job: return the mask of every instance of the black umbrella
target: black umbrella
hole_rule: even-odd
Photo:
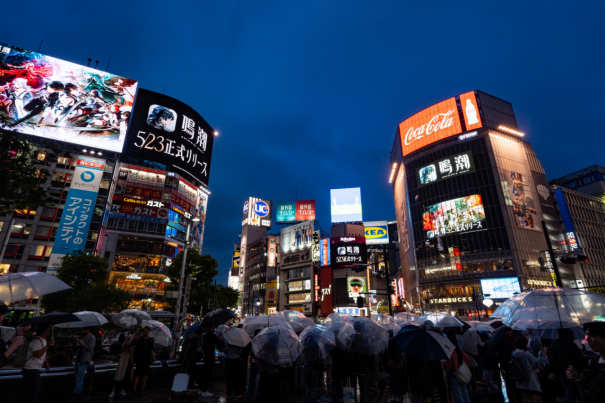
[[[78,322],[82,320],[73,314],[69,313],[57,312],[53,312],[53,313],[31,318],[24,321],[23,325],[30,325],[34,326],[37,325],[56,324],[72,322]]]
[[[209,328],[213,326],[217,326],[225,323],[235,317],[235,313],[227,309],[221,308],[222,309],[215,310],[205,315],[201,322],[200,326],[204,328]]]
[[[510,327],[506,326],[503,325],[497,329],[492,333],[491,337],[488,342],[491,346],[495,347],[511,329]]]

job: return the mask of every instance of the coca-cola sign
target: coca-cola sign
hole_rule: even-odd
[[[456,98],[454,97],[430,107],[418,113],[404,121],[399,126],[399,131],[401,139],[403,157],[419,149],[436,141],[452,136],[456,135],[462,132],[462,128],[456,102]]]

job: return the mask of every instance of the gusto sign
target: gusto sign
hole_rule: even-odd
[[[455,97],[453,97],[424,110],[407,119],[399,125],[403,157],[425,146],[442,139],[459,134],[462,130]]]

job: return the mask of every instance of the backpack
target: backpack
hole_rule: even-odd
[[[509,361],[508,377],[510,380],[522,382],[526,382],[530,380],[530,375],[529,371],[525,370],[523,366],[519,357],[513,356],[510,362]]]

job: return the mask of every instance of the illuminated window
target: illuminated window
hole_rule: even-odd
[[[57,163],[60,164],[68,164],[69,162],[69,158],[67,157],[60,156],[59,158],[58,156]]]
[[[40,161],[45,161],[48,154],[47,152],[39,152],[37,156],[37,160]]]

